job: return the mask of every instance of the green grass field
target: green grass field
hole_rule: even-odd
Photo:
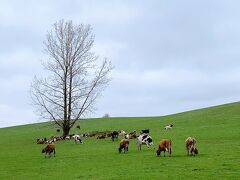
[[[136,139],[130,140],[129,152],[125,154],[118,154],[118,142],[112,142],[110,138],[99,140],[95,138],[89,138],[83,139],[85,144],[75,144],[74,141],[64,141],[56,142],[56,157],[44,158],[44,154],[41,154],[41,149],[46,145],[40,145],[36,144],[36,139],[42,137],[48,137],[52,135],[57,135],[56,129],[43,123],[5,128],[0,129],[0,179],[71,179],[185,179],[240,179],[240,103],[229,104],[161,117],[121,118],[116,118],[81,120],[81,132],[108,130],[117,130],[122,129],[128,132],[133,130],[150,129],[150,134],[154,140],[154,146],[150,148],[143,146],[142,151],[137,151],[136,143]],[[164,138],[171,138],[173,142],[173,153],[172,157],[156,157],[155,149],[160,140]],[[187,157],[184,142],[188,136],[196,137],[199,155],[195,157]],[[170,123],[174,124],[174,128],[170,131],[166,131],[162,128]],[[75,127],[71,133],[79,133]]]

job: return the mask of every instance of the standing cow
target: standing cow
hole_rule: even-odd
[[[153,145],[153,139],[147,134],[142,134],[137,137],[137,142],[138,150],[141,150],[141,145],[147,145],[148,147],[152,145]]]
[[[49,155],[50,158],[51,153],[54,153],[54,158],[55,156],[55,152],[56,154],[55,149],[55,145],[53,144],[49,144],[44,148],[42,149],[42,153],[45,153],[45,159],[47,154]]]
[[[164,158],[165,156],[165,155],[166,150],[169,154],[170,157],[172,153],[172,141],[167,139],[164,139],[160,141],[158,148],[157,152],[156,150],[157,156],[161,156],[161,153],[163,150],[164,154]]]
[[[191,137],[188,137],[185,142],[187,151],[187,155],[191,155],[196,156],[194,155],[198,154],[198,151],[196,147],[196,142],[197,142],[195,138]]]
[[[111,138],[113,142],[115,139],[118,139],[118,132],[117,131],[113,131],[111,134]]]

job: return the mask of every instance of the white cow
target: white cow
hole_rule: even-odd
[[[173,125],[171,124],[166,126],[165,125],[164,129],[169,130],[173,128]]]
[[[71,137],[74,139],[75,143],[80,142],[82,145],[83,143],[81,139],[81,136],[79,135],[75,135]]]

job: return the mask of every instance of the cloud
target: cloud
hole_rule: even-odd
[[[0,105],[0,126],[4,126],[38,121],[38,117],[33,114],[28,93],[31,81],[35,74],[41,76],[46,73],[41,66],[41,61],[48,58],[42,51],[46,32],[52,28],[52,24],[60,19],[71,20],[75,23],[84,23],[91,24],[96,38],[93,50],[100,58],[107,57],[111,60],[115,68],[112,74],[113,79],[101,98],[98,102],[98,111],[92,116],[96,117],[108,113],[113,116],[142,116],[161,115],[239,100],[240,59],[240,33],[240,26],[238,22],[240,17],[239,1],[165,1],[98,1],[94,0],[86,1],[49,1],[45,0],[36,2],[30,1],[0,1],[0,21],[1,25],[0,34],[1,43],[0,64],[0,82],[3,88],[0,89],[1,98]]]

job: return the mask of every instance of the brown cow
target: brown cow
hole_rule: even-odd
[[[187,155],[191,155],[196,156],[194,155],[198,154],[198,151],[196,147],[196,142],[197,142],[195,138],[191,137],[188,137],[185,142],[187,151]]]
[[[161,152],[164,151],[164,156],[165,158],[165,153],[166,151],[169,152],[169,156],[171,156],[172,150],[172,141],[167,139],[164,139],[160,141],[158,148],[157,152],[156,150],[157,156],[161,156]]]
[[[119,144],[120,145],[119,148],[119,153],[123,152],[122,151],[122,149],[124,149],[124,153],[126,153],[128,151],[129,141],[128,139],[122,139]]]
[[[54,153],[54,158],[55,156],[55,145],[53,144],[49,144],[44,148],[42,149],[42,153],[45,153],[45,157],[46,159],[46,155],[49,154],[49,158],[52,152]]]
[[[45,144],[45,143],[44,139],[37,139],[37,144]]]
[[[98,139],[105,139],[106,138],[106,134],[100,134],[102,135],[98,135],[97,138]]]
[[[137,138],[137,134],[135,130],[131,132],[127,135],[129,135],[129,139],[132,139]]]

